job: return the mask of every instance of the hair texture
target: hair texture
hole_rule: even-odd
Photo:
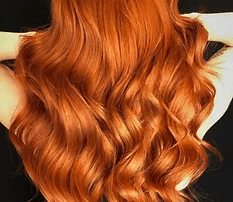
[[[189,187],[198,179],[208,166],[208,158],[207,149],[215,149],[197,136],[197,131],[203,122],[210,114],[214,106],[215,88],[208,76],[218,74],[207,65],[204,55],[208,38],[208,32],[198,20],[180,16],[177,5],[179,0],[51,0],[51,26],[44,29],[38,29],[34,36],[24,36],[20,44],[19,53],[15,61],[14,68],[17,77],[24,87],[25,105],[13,121],[9,129],[9,136],[20,155],[27,174],[48,202],[98,202],[104,197],[110,202],[180,202],[193,199],[184,189],[180,190],[176,188],[184,179],[188,179]]]

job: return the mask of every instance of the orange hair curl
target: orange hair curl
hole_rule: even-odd
[[[9,136],[21,156],[26,171],[31,179],[44,196],[48,202],[98,202],[104,197],[110,202],[156,202],[161,201],[172,202],[192,200],[184,190],[177,190],[178,184],[188,177],[190,184],[200,177],[207,167],[208,159],[206,150],[214,147],[197,137],[197,130],[212,111],[214,103],[215,88],[206,75],[211,74],[216,76],[216,72],[210,69],[203,57],[209,34],[198,20],[182,17],[178,11],[176,0],[52,0],[51,8],[52,18],[50,27],[43,30],[38,30],[34,36],[24,36],[14,65],[16,76],[23,85],[26,98],[26,104],[16,117],[9,129]]]

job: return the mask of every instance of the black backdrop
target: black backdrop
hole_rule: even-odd
[[[198,193],[202,195],[201,202],[207,202],[211,201],[218,202],[222,202],[231,201],[233,187],[232,183],[233,179],[233,160],[232,156],[233,152],[233,133],[232,129],[233,119],[233,105],[232,103],[225,114],[206,134],[204,139],[206,140],[218,148],[222,154],[224,158],[223,162],[218,162],[216,157],[210,154],[211,160],[209,167],[205,173],[194,186]],[[18,156],[8,139],[8,132],[4,126],[0,124],[0,164],[1,168],[0,177],[0,202],[24,202],[28,199],[32,198],[35,194],[35,188],[25,175],[20,173],[18,170],[20,163]],[[50,0],[0,0],[0,31],[7,31],[16,32],[25,31],[29,28],[33,28],[45,25],[49,25],[50,21]],[[204,8],[207,12],[233,12],[233,6],[230,0],[181,0],[179,4],[180,11],[183,13],[194,12]],[[204,57],[208,58],[222,46],[222,44],[213,43],[211,48],[210,48]],[[42,197],[39,195],[32,201],[42,201]]]

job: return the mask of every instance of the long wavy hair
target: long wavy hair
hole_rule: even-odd
[[[27,174],[48,202],[98,202],[104,198],[111,202],[180,202],[194,199],[183,189],[179,189],[178,185],[186,179],[189,188],[199,178],[208,166],[208,149],[214,149],[210,144],[200,139],[197,134],[198,129],[213,109],[216,90],[208,75],[217,76],[217,72],[210,68],[203,56],[208,38],[208,32],[198,20],[181,16],[178,10],[178,0],[51,0],[51,27],[37,30],[35,35],[23,37],[14,66],[16,76],[24,88],[25,104],[13,121],[9,129],[9,136],[21,157]]]

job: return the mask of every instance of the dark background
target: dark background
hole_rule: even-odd
[[[233,106],[232,102],[225,115],[207,132],[204,139],[206,140],[219,149],[225,159],[220,163],[214,155],[210,154],[211,162],[208,169],[194,186],[196,190],[202,197],[200,202],[222,202],[231,201],[233,186],[233,160],[232,156],[233,152],[233,133],[232,129],[233,121]],[[23,172],[19,170],[20,161],[17,154],[8,139],[8,132],[4,126],[0,124],[0,164],[1,168],[0,177],[0,202],[24,202],[33,197],[36,193],[35,188]],[[0,31],[18,32],[27,31],[28,28],[35,28],[50,24],[50,0],[0,0]],[[230,0],[182,0],[179,4],[180,12],[185,13],[200,11],[199,9],[206,10],[206,12],[233,12],[233,6]],[[206,60],[223,45],[221,44],[213,43],[209,50],[205,53]],[[33,201],[42,201],[42,198],[39,194]]]

